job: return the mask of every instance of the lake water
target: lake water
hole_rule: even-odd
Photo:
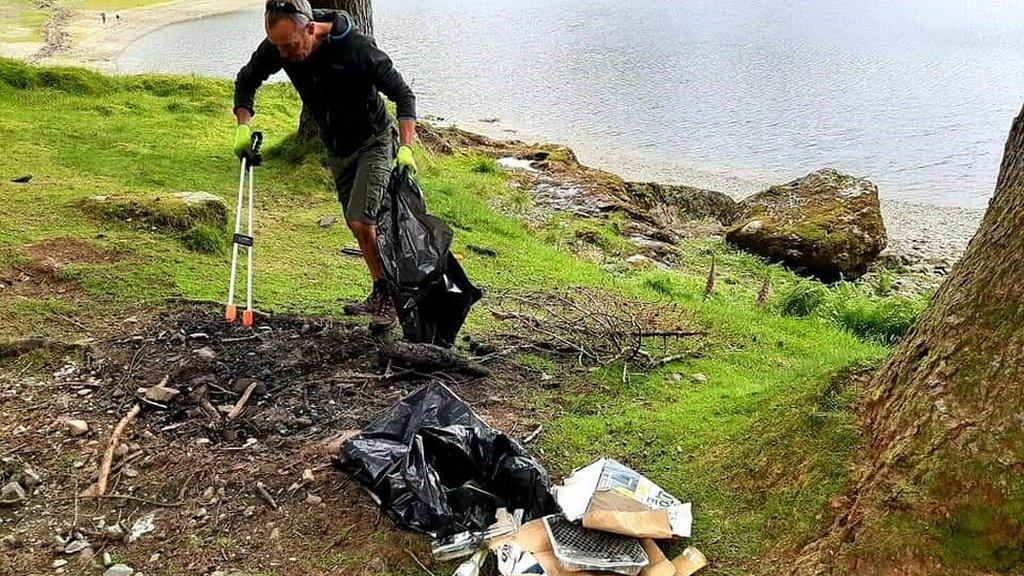
[[[638,178],[691,183],[743,194],[829,165],[873,180],[887,199],[947,206],[983,207],[992,192],[1007,131],[1024,98],[1024,3],[1011,0],[557,0],[378,0],[374,5],[378,40],[417,93],[420,113],[479,127],[479,120],[497,118],[500,122],[481,125],[491,132],[556,141],[574,146],[584,161]],[[263,35],[260,12],[245,11],[167,26],[128,46],[119,63],[122,71],[164,71],[233,76]]]

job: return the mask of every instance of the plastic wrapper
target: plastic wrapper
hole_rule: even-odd
[[[377,215],[377,245],[391,297],[395,304],[405,340],[451,347],[471,308],[483,294],[470,281],[450,251],[453,235],[451,228],[441,220],[429,214],[419,187],[406,172],[396,169],[392,174]]]
[[[524,520],[538,518],[554,510],[549,477],[541,465],[526,454],[520,445],[503,433],[490,427],[476,416],[468,406],[443,384],[434,382],[410,394],[368,426],[357,436],[344,443],[334,461],[337,467],[350,475],[368,490],[387,515],[400,526],[440,539],[464,532],[482,532],[495,523],[497,510],[502,507],[512,510],[522,509]]]

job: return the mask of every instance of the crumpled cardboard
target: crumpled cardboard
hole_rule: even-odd
[[[571,520],[581,520],[584,527],[613,533],[641,538],[665,539],[687,537],[691,536],[692,520],[691,504],[682,502],[637,472],[614,460],[602,459],[576,471],[566,479],[563,485],[554,488],[555,499],[567,518]]]
[[[542,567],[546,576],[607,576],[608,572],[571,572],[564,569],[557,559],[542,520],[536,520],[522,525],[517,533],[496,539],[489,543],[490,548],[496,552],[500,551],[503,545],[512,544],[532,555]],[[644,539],[640,542],[650,558],[650,563],[640,571],[640,576],[674,576],[677,572],[675,567],[666,557],[654,541],[650,539]],[[506,576],[517,576],[514,572]]]
[[[693,547],[687,547],[684,552],[671,561],[676,571],[676,576],[690,576],[708,565],[707,558],[697,549]]]

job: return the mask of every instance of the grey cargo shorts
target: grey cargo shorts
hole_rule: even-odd
[[[397,151],[397,131],[391,126],[387,130],[369,139],[357,150],[348,156],[340,157],[329,151],[326,156],[334,179],[338,197],[347,221],[359,221],[369,224],[375,224],[379,206],[387,187],[394,164]]]

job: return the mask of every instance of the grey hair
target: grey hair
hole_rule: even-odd
[[[298,28],[303,28],[311,21],[305,14],[291,13],[268,12],[266,15],[266,22],[271,25],[283,20],[290,20],[294,22]]]
[[[313,20],[312,16],[313,12],[309,0],[277,0],[272,3],[283,3],[294,7],[295,12],[290,12],[271,10],[266,11],[266,20],[267,24],[274,24],[279,21],[286,19],[293,21],[299,28],[304,27]],[[267,2],[269,7],[272,2]]]

